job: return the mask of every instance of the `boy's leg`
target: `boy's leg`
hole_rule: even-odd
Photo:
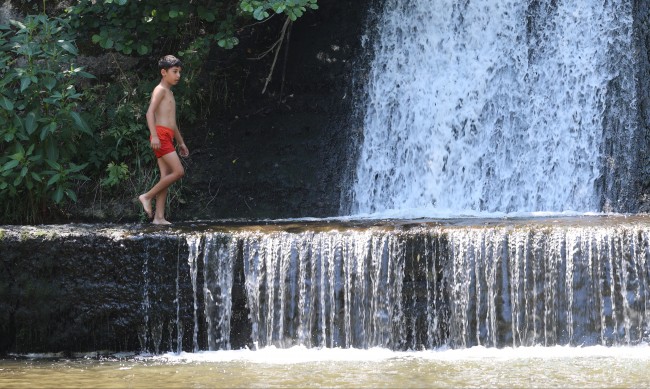
[[[184,169],[177,153],[175,151],[158,158],[158,164],[161,171],[161,177],[159,182],[146,193],[139,196],[139,199],[142,204],[145,211],[149,217],[153,217],[151,203],[152,199],[165,189],[165,198],[166,196],[167,188],[176,181],[184,176]],[[162,205],[164,214],[164,202]]]
[[[153,224],[170,224],[165,218],[166,199],[169,187],[163,189],[155,196],[156,202],[155,212],[153,220]],[[163,158],[159,158],[157,160],[160,173],[160,179],[163,180],[164,178],[172,173],[171,167],[167,164]]]

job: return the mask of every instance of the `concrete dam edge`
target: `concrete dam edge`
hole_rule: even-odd
[[[290,346],[410,349],[462,348],[480,345],[491,347],[569,344],[635,344],[648,341],[650,260],[649,251],[650,216],[597,215],[593,216],[521,217],[393,220],[356,219],[300,219],[257,221],[228,221],[183,223],[167,229],[141,225],[92,225],[0,226],[1,273],[0,278],[0,354],[49,352],[130,351],[151,353]]]

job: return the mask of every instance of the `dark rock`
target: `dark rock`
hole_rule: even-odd
[[[186,137],[192,153],[183,185],[187,194],[185,203],[176,209],[174,217],[186,220],[240,217],[257,218],[299,217],[304,216],[322,217],[339,214],[342,184],[355,156],[354,75],[365,59],[359,57],[363,31],[370,0],[357,1],[319,1],[320,10],[306,14],[294,24],[281,52],[266,93],[262,96],[263,80],[268,74],[271,58],[248,66],[249,81],[246,85],[243,105],[222,116],[214,116],[205,129],[191,130]],[[288,47],[287,60],[283,57]]]

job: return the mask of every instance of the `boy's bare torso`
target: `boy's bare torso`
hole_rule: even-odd
[[[176,118],[176,108],[175,99],[173,93],[170,89],[158,84],[155,89],[161,89],[163,93],[163,97],[155,111],[155,125],[163,126],[177,131]],[[154,90],[154,93],[159,92],[158,90]]]

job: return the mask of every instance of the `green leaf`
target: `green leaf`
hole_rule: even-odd
[[[92,131],[90,129],[88,125],[82,117],[76,112],[71,110],[70,115],[78,129],[79,129],[83,132],[89,135],[92,135]]]
[[[74,172],[75,173],[80,171],[84,169],[88,164],[89,163],[85,163],[81,165],[77,165],[73,163],[71,163],[71,167],[67,170],[70,172]]]
[[[6,163],[2,166],[2,170],[5,171],[11,170],[19,164],[19,161],[14,159],[12,159],[12,160]]]
[[[76,55],[78,54],[78,50],[77,49],[71,42],[63,40],[60,40],[56,43],[65,50],[74,55]]]
[[[40,140],[43,141],[48,135],[48,133],[53,133],[56,131],[57,127],[57,123],[56,122],[52,122],[47,125],[43,127],[42,128],[40,134]]]
[[[22,78],[21,79],[21,85],[20,89],[21,93],[26,89],[28,88],[32,81],[29,77],[24,77]]]
[[[260,20],[264,17],[262,17],[263,8],[259,7],[253,11],[253,16],[256,20]]]
[[[36,130],[37,126],[37,122],[35,113],[32,111],[27,114],[24,123],[25,128],[28,134],[30,135]]]
[[[42,179],[40,175],[34,172],[31,172],[31,175],[34,180],[38,182],[42,182]]]
[[[95,79],[96,77],[94,75],[84,71],[80,71],[76,74],[85,78]]]
[[[197,10],[197,11],[199,18],[204,20],[208,22],[214,22],[216,18],[214,13],[208,10],[204,7],[203,6],[199,6]]]
[[[60,173],[56,173],[48,180],[47,185],[48,186],[50,186],[57,182],[61,179],[61,175]]]
[[[178,17],[179,13],[177,10],[170,10],[169,13],[168,12],[170,18],[174,18]]]
[[[51,91],[53,89],[56,84],[56,79],[52,77],[45,77],[43,80],[43,84],[47,89]]]
[[[47,159],[46,162],[49,166],[56,170],[61,170],[61,165],[56,162],[56,161],[49,159]]]
[[[14,107],[13,103],[8,99],[4,96],[3,95],[1,99],[0,97],[0,107],[1,107],[8,111],[12,111]]]
[[[23,122],[19,116],[18,115],[14,115],[13,122],[13,124],[16,130],[19,131],[23,129],[24,127]]]
[[[54,142],[50,141],[46,145],[45,150],[48,164],[54,168],[55,169],[60,171],[61,167],[58,163],[54,162],[57,161],[59,157],[59,150],[57,146]],[[52,165],[52,163],[56,163],[56,166]]]
[[[75,192],[70,189],[65,189],[65,193],[67,197],[71,199],[71,200],[75,202],[77,201],[77,197],[75,193]]]
[[[58,186],[54,192],[52,196],[53,201],[57,204],[58,204],[62,201],[64,192],[62,187],[60,186]]]
[[[21,157],[25,155],[25,150],[22,144],[21,143],[17,143],[19,144],[16,144],[17,154],[21,155],[20,156],[20,160],[21,159],[23,158]]]

